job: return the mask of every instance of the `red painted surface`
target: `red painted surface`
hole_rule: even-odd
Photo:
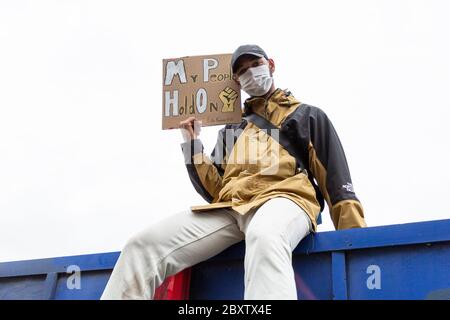
[[[156,289],[154,297],[155,300],[185,300],[189,299],[189,292],[191,273],[191,269],[189,268],[169,277]]]

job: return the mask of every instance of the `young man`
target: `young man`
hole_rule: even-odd
[[[211,204],[193,207],[189,210],[175,214],[149,227],[131,238],[123,249],[101,299],[152,299],[156,288],[169,276],[216,255],[228,247],[245,239],[245,299],[297,299],[295,279],[292,263],[292,252],[301,240],[311,232],[316,232],[318,217],[323,208],[323,199],[327,202],[336,229],[365,227],[363,209],[354,192],[344,152],[333,125],[321,109],[299,102],[290,92],[276,89],[273,79],[275,64],[260,47],[253,45],[243,45],[234,52],[231,64],[235,80],[250,97],[244,104],[243,120],[240,124],[226,125],[219,133],[217,145],[210,157],[203,153],[203,146],[198,137],[200,130],[199,122],[193,117],[181,122],[180,126],[185,141],[182,146],[187,169],[194,188]]]

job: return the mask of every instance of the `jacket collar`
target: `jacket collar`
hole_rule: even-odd
[[[244,103],[244,109],[243,116],[250,114],[254,112],[262,116],[266,115],[268,111],[267,108],[268,104],[274,103],[280,106],[290,106],[292,101],[288,98],[291,94],[289,91],[278,88],[267,98],[259,97],[251,97],[247,99]]]

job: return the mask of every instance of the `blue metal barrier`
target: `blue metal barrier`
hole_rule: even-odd
[[[318,233],[305,238],[293,252],[293,262],[299,299],[450,299],[450,220],[443,220]],[[0,263],[0,299],[99,299],[119,255],[119,252],[105,253],[11,262]],[[243,261],[246,245],[242,242],[227,249],[217,256],[192,267],[190,299],[242,299],[244,290],[244,274]],[[73,268],[81,270],[81,280],[79,288],[68,285],[71,281]]]

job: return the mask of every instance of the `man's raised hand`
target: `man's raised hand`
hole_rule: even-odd
[[[183,138],[185,142],[191,141],[193,139],[197,139],[199,135],[201,130],[201,126],[202,122],[198,120],[196,120],[196,118],[192,116],[183,121],[179,122],[179,127],[181,131]]]

